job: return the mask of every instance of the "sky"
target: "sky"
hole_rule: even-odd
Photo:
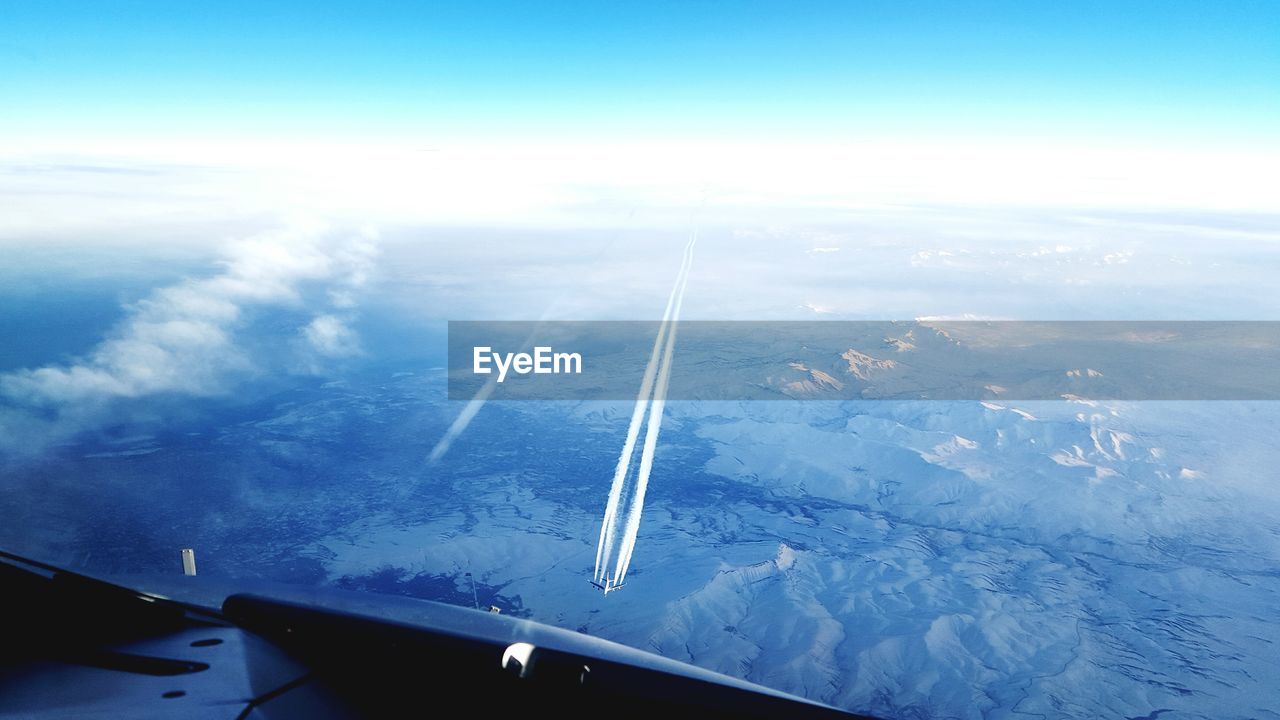
[[[44,458],[78,458],[96,443],[112,452],[155,451],[168,428],[241,421],[221,409],[236,403],[246,413],[293,413],[281,391],[376,374],[438,372],[447,319],[655,319],[660,317],[691,230],[700,232],[682,318],[709,320],[877,320],[928,317],[1045,320],[1274,320],[1280,317],[1280,193],[1280,0],[952,0],[533,2],[0,0],[0,484],[13,477],[19,500],[50,492]],[[301,406],[299,432],[346,432],[342,411]],[[1236,476],[1266,477],[1256,456],[1240,456]],[[410,424],[423,458],[439,437]],[[39,507],[58,514],[69,503],[56,493]],[[10,470],[35,460],[33,480]],[[1267,430],[1266,417],[1236,425]],[[380,414],[361,400],[352,412]]]
[[[0,145],[50,146],[199,140],[350,142],[393,139],[429,145],[474,141],[623,142],[1016,142],[1238,149],[1280,144],[1280,5],[1273,2],[705,2],[650,3],[396,2],[83,2],[15,0],[0,7]]]

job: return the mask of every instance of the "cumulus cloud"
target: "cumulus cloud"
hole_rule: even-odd
[[[266,359],[255,355],[254,344],[244,342],[253,331],[252,318],[263,311],[280,310],[311,317],[299,327],[309,346],[322,356],[335,358],[356,354],[360,344],[350,325],[359,289],[366,284],[376,255],[376,231],[366,230],[352,234],[334,234],[319,224],[300,224],[230,243],[218,273],[158,289],[128,308],[126,318],[95,349],[73,363],[0,374],[0,423],[12,442],[21,426],[42,425],[47,432],[64,435],[86,428],[94,411],[114,401],[167,394],[210,396],[229,392],[239,380],[270,370]],[[325,298],[316,309],[310,298],[317,294]]]
[[[345,325],[343,320],[333,315],[319,315],[303,329],[303,335],[314,350],[322,355],[330,357],[341,357],[359,354],[359,344],[355,332]]]

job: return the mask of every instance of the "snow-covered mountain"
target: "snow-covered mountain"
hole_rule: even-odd
[[[1272,441],[1280,416],[1274,403],[914,402],[669,402],[627,586],[605,597],[588,584],[609,483],[631,409],[629,403],[489,402],[438,463],[427,456],[459,408],[443,399],[444,373],[398,373],[301,388],[166,432],[89,440],[8,478],[15,494],[42,492],[45,502],[21,512],[0,538],[9,547],[98,572],[168,571],[173,547],[197,547],[202,573],[316,583],[488,606],[608,638],[836,705],[891,717],[1154,717],[1275,717],[1280,703],[1280,503],[1272,484],[1280,453]]]
[[[671,404],[628,587],[604,599],[586,584],[609,476],[556,471],[583,461],[608,466],[626,407],[599,404],[491,404],[489,426],[476,428],[470,453],[499,451],[527,461],[519,469],[486,474],[478,453],[425,473],[458,476],[432,516],[408,523],[395,512],[360,520],[314,541],[304,552],[320,559],[331,582],[350,583],[388,565],[404,592],[416,577],[452,577],[463,592],[467,570],[517,611],[834,704],[893,717],[1143,717],[1166,709],[1187,716],[1267,717],[1277,705],[1280,533],[1276,499],[1261,479],[1280,458],[1266,440],[1279,410],[1266,403],[1041,403],[1016,407],[976,402],[676,403]],[[557,445],[534,428],[560,428]]]

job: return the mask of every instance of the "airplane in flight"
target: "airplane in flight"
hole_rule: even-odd
[[[603,591],[605,595],[612,591],[618,590],[625,586],[625,582],[615,584],[615,582],[612,577],[606,577],[603,582],[603,584],[593,581],[589,581],[591,585]]]

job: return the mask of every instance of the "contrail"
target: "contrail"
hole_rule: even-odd
[[[455,440],[464,432],[495,390],[497,381],[491,374],[489,379],[485,382],[463,409],[433,448],[428,457],[427,464],[432,465],[441,459],[447,452]],[[519,347],[522,351],[531,346],[550,315],[551,307],[548,307]]]
[[[432,465],[439,461],[448,451],[454,441],[465,432],[469,425],[485,404],[496,387],[496,379],[491,375],[489,380],[481,387],[460,413],[433,448],[427,459],[427,465]],[[549,304],[532,331],[522,344],[522,348],[528,347],[536,337],[544,322],[548,320],[557,302],[564,297],[564,292]],[[616,247],[620,237],[616,236],[597,253],[597,257],[607,254]],[[635,207],[630,214],[629,219],[635,216]]]
[[[687,264],[671,320],[671,327],[663,355],[660,375],[654,393],[654,398],[649,410],[649,418],[636,489],[628,516],[623,547],[614,573],[618,584],[625,582],[638,533],[648,483],[652,467],[663,414],[671,370],[671,365],[684,293],[688,277],[688,268],[692,262],[692,250],[697,237],[696,232],[690,242]]]
[[[442,458],[456,439],[462,434],[483,406],[496,387],[496,383],[491,377],[467,404],[445,433],[433,448],[428,458],[428,463],[433,464]]]
[[[644,374],[624,445],[619,457],[609,495],[598,544],[594,577],[596,582],[603,582],[605,570],[610,562],[616,530],[615,520],[641,426],[653,387],[670,319],[688,267],[691,253],[692,240],[686,246],[676,281],[672,288]]]
[[[621,584],[629,567],[642,512],[645,493],[653,462],[667,390],[679,316],[697,237],[695,230],[686,246],[680,270],[668,301],[642,382],[623,449],[619,457],[602,524],[593,581],[607,593]],[[611,578],[607,569],[613,557],[618,527],[618,509],[626,489],[641,425],[647,423],[645,438],[634,489],[630,493],[630,501],[621,542],[618,546],[616,565]]]

